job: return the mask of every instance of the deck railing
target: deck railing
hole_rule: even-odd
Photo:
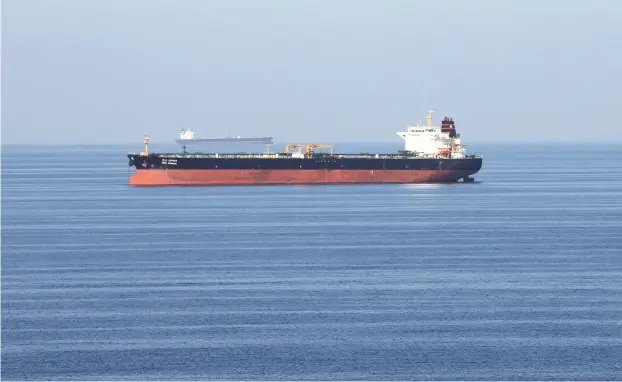
[[[230,159],[308,159],[312,158],[315,159],[383,159],[387,160],[396,159],[448,159],[441,156],[420,156],[410,155],[388,154],[325,154],[320,154],[316,153],[309,157],[300,158],[294,157],[290,154],[282,153],[258,154],[249,153],[247,154],[231,154],[209,153],[151,153],[150,156],[156,156],[163,159],[203,159],[207,158]],[[481,158],[481,155],[465,155],[464,159],[474,159]],[[136,153],[128,153],[128,155],[136,155]]]

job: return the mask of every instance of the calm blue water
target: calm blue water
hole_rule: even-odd
[[[2,379],[118,379],[444,379],[622,380],[622,147],[614,145],[480,145],[473,148],[485,154],[484,165],[474,184],[440,185],[263,186],[247,187],[129,188],[126,147],[2,148]]]

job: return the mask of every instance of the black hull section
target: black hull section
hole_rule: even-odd
[[[462,159],[406,158],[338,158],[327,156],[322,156],[306,158],[293,158],[289,157],[277,158],[260,158],[256,157],[250,158],[242,156],[232,157],[217,157],[211,156],[151,154],[147,156],[129,154],[130,161],[129,165],[134,166],[138,169],[174,169],[197,170],[301,170],[429,170],[462,170],[477,173],[482,167],[482,157],[469,157]]]

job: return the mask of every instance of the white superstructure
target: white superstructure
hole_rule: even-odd
[[[427,124],[422,126],[418,120],[416,126],[409,126],[406,132],[397,132],[397,135],[403,138],[405,142],[404,150],[413,152],[422,157],[431,157],[436,158],[440,157],[451,158],[464,158],[465,154],[465,149],[461,143],[460,136],[452,132],[455,128],[453,124],[453,120],[451,120],[451,127],[445,127],[433,126],[432,121],[432,115],[433,111],[429,111],[426,117]],[[446,118],[444,122],[449,120]]]
[[[182,129],[180,133],[180,139],[194,139],[194,132],[189,129]]]

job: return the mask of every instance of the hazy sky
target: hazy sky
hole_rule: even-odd
[[[2,143],[93,143],[138,142],[146,132],[155,141],[171,143],[181,128],[192,128],[201,136],[238,135],[274,135],[279,142],[327,143],[349,141],[401,141],[395,134],[434,109],[436,123],[446,115],[453,116],[466,143],[496,141],[621,141],[622,127],[618,113],[622,106],[622,1],[564,1],[314,0],[160,0],[2,0]]]

